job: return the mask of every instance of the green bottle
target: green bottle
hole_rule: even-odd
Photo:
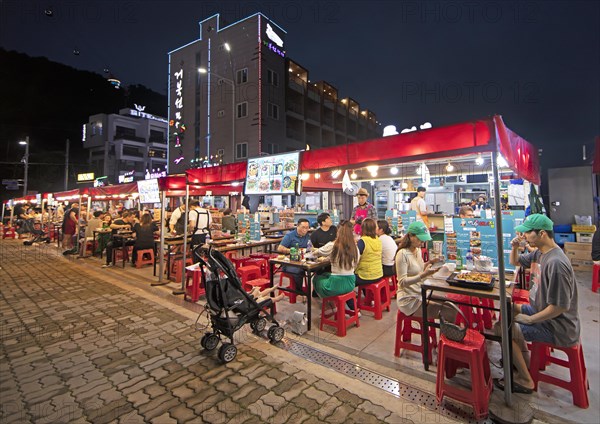
[[[293,246],[290,249],[290,260],[293,261],[297,261],[298,259],[298,252],[297,247]]]
[[[456,262],[456,269],[457,271],[461,271],[463,268],[463,260],[460,249],[457,249]]]

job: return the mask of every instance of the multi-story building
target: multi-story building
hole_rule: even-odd
[[[200,22],[200,38],[169,53],[169,173],[177,173],[204,162],[228,163],[260,155],[343,144],[381,136],[380,126],[374,113],[360,107],[358,102],[349,97],[341,98],[336,87],[324,81],[311,81],[308,70],[286,56],[285,45],[286,31],[262,14],[258,13],[221,28],[220,15],[215,15]]]
[[[167,133],[168,123],[165,118],[155,116],[144,112],[144,107],[136,105],[136,109],[122,108],[118,114],[99,114],[90,116],[88,123],[83,126],[83,139],[84,147],[89,149],[89,158],[90,172],[94,172],[97,177],[106,176],[109,182],[114,184],[142,179],[149,174],[158,174],[166,170],[167,162]]]

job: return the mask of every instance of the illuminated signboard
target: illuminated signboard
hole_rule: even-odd
[[[134,172],[136,171],[130,171],[126,173],[118,176],[118,182],[121,183],[130,183],[134,181]]]
[[[157,179],[150,179],[148,180],[143,180],[137,181],[138,190],[140,203],[160,203],[160,199],[159,188]]]
[[[77,182],[79,183],[86,182],[90,182],[94,180],[95,178],[95,176],[93,172],[89,173],[81,173],[77,174]]]
[[[284,43],[282,39],[274,30],[271,24],[267,23],[266,28],[265,35],[266,37],[261,40],[263,45],[270,50],[275,53],[281,56],[281,57],[285,57]]]
[[[94,187],[103,187],[107,184],[108,178],[107,176],[102,176],[104,177],[99,177],[94,180]]]
[[[145,106],[141,106],[134,103],[135,109],[130,109],[130,115],[132,116],[136,116],[142,118],[153,120],[165,123],[169,123],[166,119],[152,115],[153,114],[146,113],[144,112],[145,108]]]
[[[167,175],[167,171],[165,170],[155,169],[157,170],[152,169],[152,172],[146,170],[145,176],[145,180],[166,177]]]
[[[178,164],[184,159],[182,146],[183,134],[186,128],[184,123],[182,122],[183,118],[182,114],[183,110],[183,68],[174,73],[176,89],[175,90],[175,100],[174,104],[175,108],[175,119],[169,120],[169,126],[172,127],[172,139],[174,142],[174,147],[179,149],[177,154],[173,155],[175,156],[174,163]]]
[[[293,152],[271,156],[264,156],[248,160],[246,180],[244,194],[294,194],[299,176],[299,152]]]

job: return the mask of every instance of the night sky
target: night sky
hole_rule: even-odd
[[[341,97],[350,96],[375,113],[383,125],[394,124],[399,130],[428,121],[438,126],[501,113],[508,127],[543,150],[542,163],[544,167],[583,165],[582,146],[587,145],[589,163],[594,139],[600,132],[600,1],[323,1],[135,1],[20,1],[0,2],[0,46],[102,74],[106,68],[124,84],[143,84],[165,95],[167,84],[167,53],[198,38],[198,21],[218,12],[230,24],[259,10],[287,31],[285,54],[309,70],[310,81],[326,80],[338,88]]]

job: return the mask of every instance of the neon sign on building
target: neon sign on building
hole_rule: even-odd
[[[169,124],[173,129],[173,135],[175,144],[174,147],[179,148],[178,156],[174,160],[174,164],[179,164],[184,159],[182,145],[183,134],[185,131],[186,126],[182,123],[183,101],[183,69],[181,69],[174,73],[176,86],[175,95],[176,93],[175,102],[175,119],[170,120]]]

